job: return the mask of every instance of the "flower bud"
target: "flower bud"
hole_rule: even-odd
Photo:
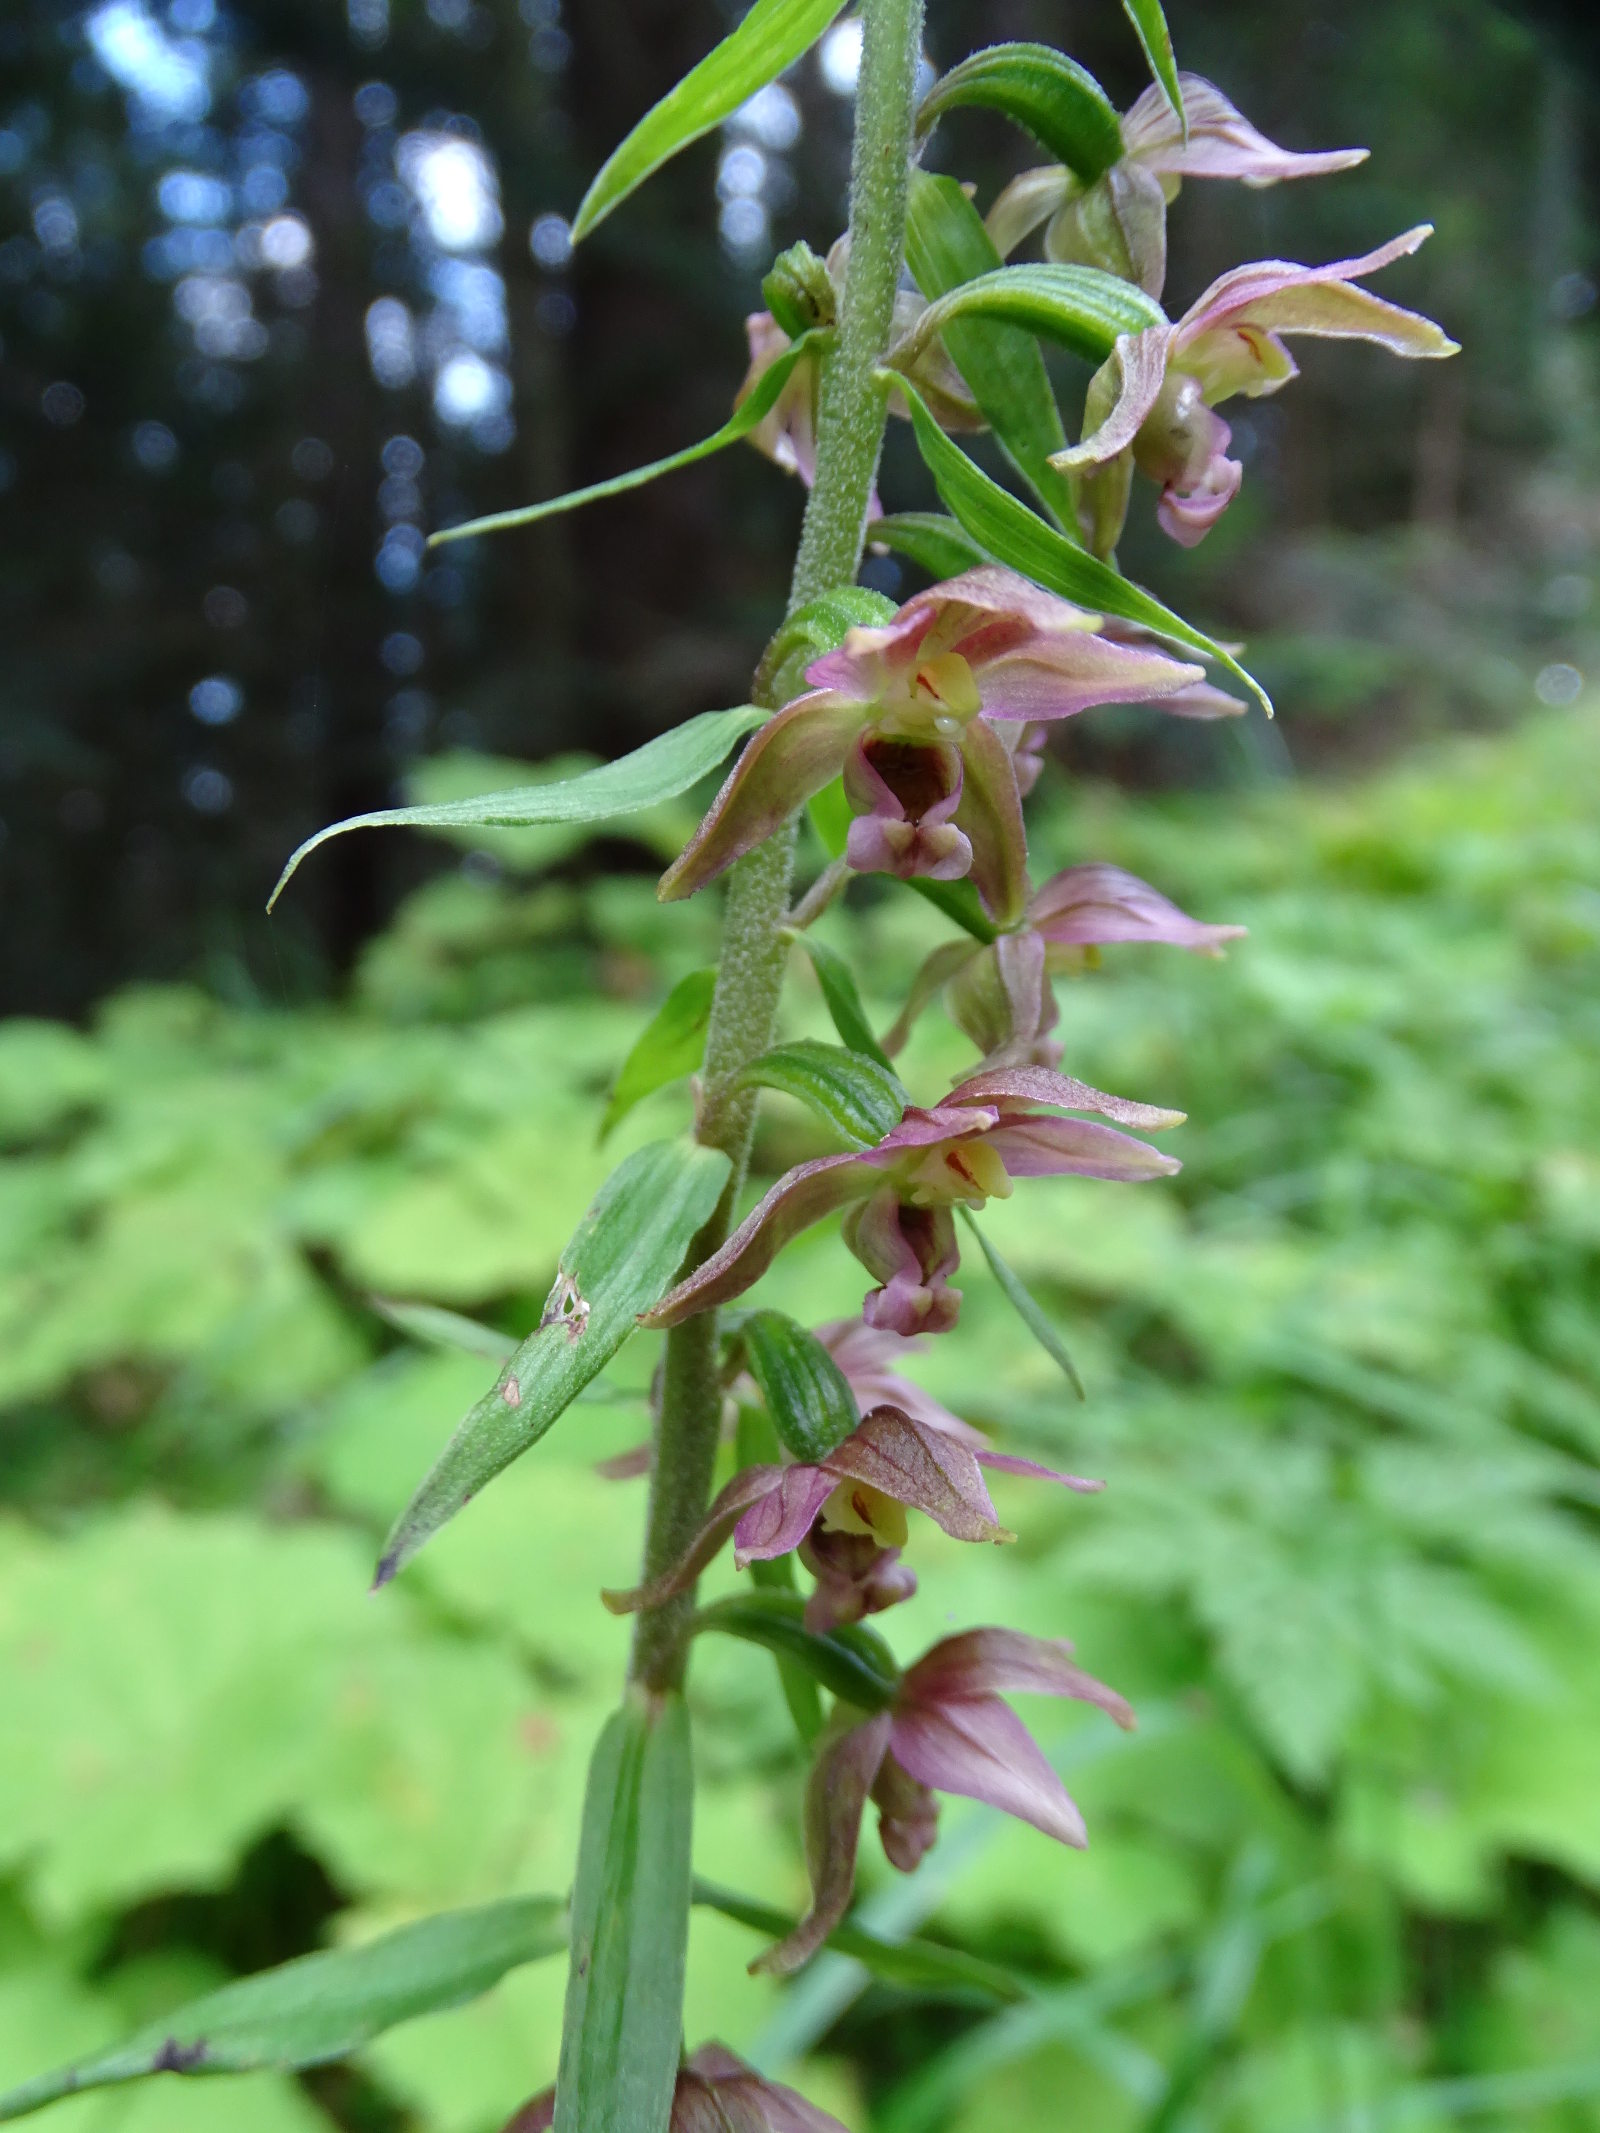
[[[825,262],[802,240],[780,254],[762,283],[762,294],[774,319],[790,339],[796,339],[809,330],[834,325],[838,299]]]
[[[1161,295],[1166,269],[1166,203],[1161,182],[1139,164],[1125,159],[1112,167],[1088,188],[1074,192],[1053,218],[1044,237],[1046,256],[1055,263],[1095,267],[1136,285],[1155,298]]]

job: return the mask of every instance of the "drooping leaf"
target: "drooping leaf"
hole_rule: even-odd
[[[909,401],[918,448],[946,505],[966,530],[992,557],[1072,601],[1125,620],[1219,663],[1255,695],[1269,717],[1272,713],[1271,698],[1231,653],[1103,562],[1075,546],[994,481],[942,433],[911,386],[895,376]]]
[[[808,932],[798,935],[798,941],[811,960],[835,1027],[846,1049],[875,1061],[887,1071],[893,1072],[888,1057],[874,1036],[849,966],[837,951]]]
[[[900,1121],[909,1098],[893,1072],[871,1057],[815,1041],[803,1040],[774,1048],[744,1067],[735,1086],[767,1087],[798,1098],[842,1136],[860,1147],[873,1146]]]
[[[992,1243],[983,1227],[964,1207],[962,1213],[1003,1293],[1030,1332],[1067,1378],[1080,1400],[1086,1398],[1085,1388],[1068,1350],[1040,1305]]]
[[[885,548],[905,556],[935,579],[949,578],[990,561],[988,554],[947,514],[931,512],[907,512],[888,515],[873,522],[869,530],[870,546]]]
[[[356,829],[390,827],[519,827],[544,823],[598,822],[637,812],[680,794],[721,765],[734,745],[770,715],[758,706],[746,705],[730,710],[699,714],[620,758],[567,779],[494,792],[471,799],[372,812],[334,823],[303,842],[292,854],[267,902],[269,912],[305,857],[332,838]]]
[[[749,435],[771,411],[797,363],[819,355],[830,337],[820,329],[795,341],[767,370],[725,423],[708,437],[647,465],[541,502],[493,514],[435,531],[429,538],[429,548],[481,534],[517,528],[627,492],[712,455]]]
[[[1000,111],[1034,136],[1054,160],[1064,164],[1087,186],[1122,157],[1123,145],[1118,114],[1095,78],[1067,56],[1043,44],[1017,42],[979,50],[946,73],[932,88],[917,114],[918,133],[926,133],[947,110],[964,106],[981,106]]]
[[[648,1144],[628,1157],[602,1186],[564,1251],[539,1325],[520,1346],[493,1388],[466,1416],[392,1529],[378,1567],[376,1584],[384,1584],[464,1505],[543,1434],[633,1332],[636,1318],[665,1294],[694,1235],[710,1216],[730,1172],[726,1155],[681,1140]]]
[[[998,939],[998,930],[984,912],[976,891],[969,880],[943,882],[915,876],[905,884],[975,939],[987,945]]]
[[[373,1309],[392,1326],[425,1346],[450,1348],[500,1364],[508,1360],[517,1345],[514,1338],[463,1314],[432,1304],[375,1296],[370,1299]]]
[[[222,1987],[136,2031],[116,2046],[0,2094],[0,2120],[14,2120],[63,2097],[159,2073],[213,2075],[265,2069],[296,2070],[346,2057],[376,2035],[417,2016],[461,2004],[491,1989],[510,1969],[559,1952],[567,1943],[566,1906],[556,1898],[518,1898],[430,1917],[356,1947],[311,1954]]]
[[[1093,267],[1040,263],[997,267],[963,283],[927,306],[906,346],[908,357],[942,332],[948,346],[950,324],[981,317],[1015,325],[1032,334],[1055,340],[1098,366],[1109,358],[1118,338],[1168,324],[1161,306],[1130,282]]]
[[[1123,0],[1124,9],[1137,34],[1153,76],[1162,89],[1181,126],[1184,142],[1188,140],[1188,124],[1171,37],[1160,0]]]
[[[690,1852],[693,1788],[688,1713],[680,1695],[655,1698],[635,1687],[601,1733],[590,1767],[573,1896],[571,1954],[557,2082],[554,2133],[666,2133],[678,2068],[691,1881]]]
[[[718,124],[805,53],[840,12],[845,0],[756,0],[739,25],[647,113],[611,154],[587,190],[571,228],[574,243],[588,235],[623,199],[674,155]]]
[[[820,1636],[804,1628],[804,1602],[799,1594],[768,1590],[743,1593],[720,1599],[698,1610],[692,1622],[696,1633],[716,1630],[796,1660],[829,1691],[864,1710],[884,1709],[893,1697],[900,1671],[883,1639],[860,1623],[838,1628]]]
[[[745,1355],[779,1439],[794,1459],[813,1463],[826,1457],[855,1429],[860,1418],[856,1399],[842,1371],[817,1336],[781,1312],[764,1310],[750,1313],[740,1327]]]
[[[598,1132],[601,1142],[641,1099],[697,1070],[703,1058],[717,974],[713,967],[691,971],[674,986],[659,1010],[635,1042],[620,1070]]]
[[[1060,525],[1076,527],[1068,477],[1051,464],[1051,456],[1065,448],[1065,433],[1039,348],[1031,332],[987,317],[956,317],[944,342],[999,442]],[[907,212],[907,261],[923,295],[933,302],[1003,264],[975,206],[954,179],[916,169],[912,171]],[[881,528],[874,526],[869,537],[879,539]]]
[[[895,1941],[846,1922],[835,1928],[823,1946],[860,1962],[881,1980],[918,1991],[979,1996],[1006,2004],[1033,1998],[1029,1984],[1001,1966],[960,1950],[918,1937]],[[777,1941],[794,1930],[794,1920],[774,1907],[697,1877],[693,1885],[693,1903],[713,1910]]]

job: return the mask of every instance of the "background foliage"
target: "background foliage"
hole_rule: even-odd
[[[725,410],[760,263],[842,187],[847,108],[811,67],[794,78],[802,132],[767,173],[760,262],[718,240],[714,143],[610,222],[578,272],[528,249],[539,218],[570,209],[619,128],[716,35],[716,9],[678,6],[177,4],[148,18],[207,47],[209,109],[161,118],[85,58],[85,17],[37,3],[0,23],[0,312],[7,414],[0,745],[6,895],[0,1101],[0,2087],[239,1973],[448,1904],[560,1887],[572,1855],[584,1767],[628,1634],[593,1598],[632,1573],[643,1499],[593,1469],[644,1435],[648,1339],[379,1600],[364,1596],[379,1538],[490,1366],[399,1337],[372,1299],[430,1300],[524,1332],[575,1220],[618,1155],[687,1116],[683,1087],[650,1098],[599,1153],[595,1122],[644,1014],[714,952],[708,911],[658,911],[652,875],[695,820],[687,800],[612,841],[576,829],[344,840],[312,864],[270,932],[258,909],[288,847],[324,819],[398,797],[450,798],[577,747],[607,756],[698,708],[738,701],[779,598],[799,497],[745,454],[556,531],[458,551],[406,580],[393,527],[525,500],[703,435]],[[883,1987],[829,1956],[786,1992],[744,1975],[751,1934],[696,1912],[687,2023],[797,2075],[863,2132],[1083,2129],[1600,2128],[1600,1668],[1597,1005],[1594,642],[1592,77],[1575,27],[1454,0],[1282,10],[1237,0],[1171,12],[1182,55],[1293,144],[1369,141],[1375,162],[1338,186],[1187,193],[1182,302],[1230,257],[1342,254],[1428,211],[1441,227],[1408,292],[1468,346],[1436,379],[1317,358],[1297,392],[1252,412],[1246,497],[1195,557],[1128,542],[1128,567],[1205,622],[1244,632],[1284,717],[1227,734],[1099,713],[1066,735],[1036,865],[1112,859],[1250,936],[1221,966],[1118,950],[1062,993],[1072,1070],[1189,1111],[1179,1180],[1137,1194],[1064,1183],[993,1213],[996,1238],[1064,1325],[1093,1397],[1078,1409],[973,1263],[959,1350],[924,1358],[923,1381],[1016,1445],[1108,1478],[1103,1498],[1030,1506],[1018,1549],[978,1553],[917,1531],[931,1596],[885,1624],[904,1649],[989,1615],[1077,1643],[1139,1706],[1140,1732],[1046,1731],[1096,1834],[1080,1857],[957,1805],[914,1885],[877,1871],[866,1915],[1012,1963],[1035,1989],[1014,2009]],[[62,2133],[491,2131],[553,2068],[563,1979],[549,1963],[305,2081],[162,2082],[57,2106]],[[441,258],[396,172],[404,134],[472,130],[491,158],[503,226],[477,259],[501,276],[512,434],[439,421],[429,398],[453,344],[424,345],[411,383],[380,384],[365,355],[369,304],[439,305]],[[795,1909],[797,1769],[762,1655],[708,1640],[695,1672],[703,1872]],[[187,273],[157,187],[173,168],[227,179],[227,231],[289,211],[311,232],[310,280],[247,274],[266,342],[209,345],[173,300]],[[993,36],[1060,35],[1124,98],[1140,85],[1114,8],[946,0],[938,58]],[[881,1028],[940,924],[919,900],[882,886],[818,929],[874,976]],[[861,1281],[819,1237],[788,1254],[763,1296],[808,1321],[855,1309]],[[807,1115],[773,1106],[757,1155],[763,1178],[822,1146]],[[931,1016],[906,1067],[917,1094],[939,1089],[967,1056]],[[967,138],[1000,179],[1016,144],[974,118]],[[223,678],[240,702],[220,723],[191,709],[195,685]],[[829,1028],[804,965],[789,1036]],[[381,124],[351,101],[374,81],[396,98]],[[275,208],[245,196],[259,168],[283,173]]]

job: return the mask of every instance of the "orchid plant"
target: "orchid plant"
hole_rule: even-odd
[[[564,1253],[543,1312],[402,1511],[377,1570],[382,1586],[503,1467],[528,1452],[639,1328],[665,1329],[649,1449],[613,1470],[648,1474],[647,1534],[638,1584],[605,1602],[636,1620],[628,1683],[594,1753],[571,1899],[510,1899],[233,1987],[108,2057],[39,2083],[23,2104],[146,2070],[201,2072],[263,2062],[261,2036],[279,2037],[279,2064],[341,2055],[386,2022],[482,1989],[512,1963],[565,1946],[570,1964],[560,2065],[512,2125],[574,2133],[834,2128],[836,2121],[704,2039],[684,2057],[682,1987],[691,1902],[720,1903],[748,1922],[762,1907],[694,1883],[688,1674],[701,1636],[728,1633],[771,1650],[809,1769],[803,1822],[812,1896],[803,1918],[779,1920],[756,1968],[789,1972],[840,1932],[870,1961],[871,1937],[846,1924],[868,1800],[890,1865],[910,1873],[937,1839],[940,1793],[982,1800],[1071,1847],[1088,1840],[1058,1775],[1004,1699],[1011,1691],[1074,1698],[1129,1726],[1125,1701],[1077,1665],[1068,1642],[974,1626],[903,1666],[870,1623],[916,1590],[914,1509],[961,1542],[1006,1542],[985,1478],[993,1470],[1090,1493],[1100,1485],[1009,1454],[923,1393],[901,1367],[920,1339],[956,1331],[963,1226],[1040,1342],[1071,1372],[1061,1341],[981,1229],[983,1207],[1040,1178],[1156,1181],[1179,1166],[1145,1137],[1180,1125],[1179,1112],[1094,1088],[1062,1071],[1052,981],[1115,941],[1215,954],[1242,929],[1188,917],[1153,887],[1090,855],[1035,887],[1023,814],[1052,724],[1108,703],[1147,702],[1186,718],[1242,714],[1218,673],[1270,704],[1235,655],[1120,574],[1113,560],[1137,468],[1160,485],[1159,524],[1181,543],[1202,539],[1240,487],[1219,402],[1277,390],[1296,374],[1285,336],[1359,337],[1411,359],[1453,352],[1441,329],[1362,286],[1419,245],[1425,229],[1328,267],[1264,261],[1225,273],[1176,321],[1162,311],[1170,205],[1186,178],[1265,184],[1347,170],[1364,152],[1290,153],[1267,140],[1211,84],[1178,72],[1155,0],[1124,0],[1155,80],[1125,115],[1074,62],[1038,44],[977,52],[920,93],[923,0],[864,0],[849,230],[822,255],[801,244],[776,261],[748,330],[750,367],[728,422],[711,438],[631,476],[435,536],[458,540],[614,494],[745,438],[810,488],[788,606],[742,707],[699,715],[623,760],[561,783],[335,825],[604,821],[685,791],[742,749],[659,893],[685,899],[726,876],[723,955],[713,977],[680,988],[640,1040],[612,1107],[696,1071],[693,1132],[637,1149],[607,1180]],[[831,25],[839,0],[758,0],[731,35],[635,128],[599,173],[572,230],[580,242],[665,160],[789,67]],[[893,1030],[874,1036],[848,966],[809,931],[829,903],[875,872],[929,897],[955,929],[927,961]],[[742,1301],[794,1235],[832,1217],[872,1281],[856,1320],[810,1329]],[[1053,160],[1011,184],[983,218],[963,187],[922,167],[932,134],[975,105],[1015,119]],[[809,1103],[835,1145],[789,1170],[739,1219],[758,1101],[768,1089]],[[940,996],[979,1056],[954,1088],[913,1098],[892,1067],[916,1018]],[[884,513],[875,482],[888,416],[907,418],[944,510]],[[840,1043],[775,1043],[786,974],[797,947],[814,962]],[[1073,445],[1042,361],[1043,337],[1094,365]],[[935,581],[897,606],[856,583],[869,540]],[[729,1539],[745,1587],[697,1607],[696,1580]],[[952,436],[989,429],[1017,480],[996,483]],[[806,810],[823,856],[796,900]],[[1006,262],[1042,226],[1043,261]],[[730,1435],[734,1469],[712,1499]]]

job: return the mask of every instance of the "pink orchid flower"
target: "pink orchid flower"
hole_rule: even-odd
[[[819,1461],[747,1466],[724,1487],[680,1559],[657,1581],[629,1592],[606,1594],[606,1605],[616,1614],[655,1606],[691,1587],[732,1535],[736,1569],[799,1550],[816,1529],[869,1541],[878,1550],[899,1551],[908,1539],[906,1507],[918,1508],[956,1540],[998,1542],[1016,1538],[999,1524],[983,1476],[983,1468],[1059,1483],[1082,1493],[1095,1493],[1102,1484],[992,1450],[982,1438],[975,1447],[890,1405],[875,1407],[841,1443]],[[824,1595],[824,1604],[807,1610],[807,1627],[831,1626],[839,1619]]]
[[[1018,1177],[1073,1175],[1132,1181],[1172,1174],[1181,1166],[1141,1141],[1093,1120],[1051,1116],[1052,1111],[1086,1110],[1152,1132],[1179,1124],[1184,1114],[1118,1098],[1041,1067],[1019,1067],[978,1074],[959,1085],[935,1109],[909,1108],[900,1122],[873,1148],[817,1158],[787,1171],[722,1247],[640,1319],[648,1327],[670,1326],[748,1290],[792,1237],[833,1212],[849,1209],[844,1241],[882,1285],[865,1299],[864,1316],[873,1327],[905,1334],[946,1331],[956,1320],[961,1296],[947,1284],[959,1261],[952,1207],[979,1207],[990,1197],[1008,1197]]]
[[[821,1944],[843,1917],[851,1899],[861,1820],[869,1796],[879,1805],[881,1840],[891,1864],[912,1872],[936,1837],[936,1792],[962,1795],[991,1805],[1078,1849],[1088,1844],[1081,1814],[1026,1728],[1001,1698],[1008,1691],[1069,1697],[1094,1704],[1127,1729],[1135,1722],[1124,1699],[1073,1663],[1071,1643],[989,1628],[943,1640],[905,1673],[888,1708],[870,1715],[837,1705],[808,1782],[805,1807],[806,1849],[813,1891],[811,1909],[792,1933],[751,1967],[781,1974],[797,1969]]]
[[[1235,393],[1255,397],[1275,392],[1299,373],[1284,335],[1367,340],[1407,359],[1440,359],[1459,349],[1435,322],[1381,299],[1358,285],[1361,279],[1418,250],[1432,230],[1423,224],[1362,257],[1313,268],[1274,260],[1236,268],[1215,281],[1176,323],[1118,339],[1113,356],[1091,384],[1083,443],[1054,456],[1054,464],[1077,475],[1087,491],[1086,527],[1100,552],[1108,552],[1120,531],[1133,464],[1163,488],[1157,518],[1167,534],[1187,547],[1199,542],[1237,494],[1244,469],[1226,454],[1232,432],[1213,409]]]
[[[1220,955],[1224,943],[1245,936],[1245,927],[1197,922],[1145,881],[1114,865],[1095,863],[1063,869],[1042,886],[1027,903],[1021,927],[986,946],[970,941],[948,942],[933,951],[919,970],[901,1014],[883,1042],[891,1055],[903,1048],[919,1015],[942,988],[950,1016],[983,1054],[985,1067],[1056,1064],[1062,1048],[1047,1037],[1058,1017],[1051,976],[1082,966],[1087,954],[1100,946],[1127,943],[1168,944],[1200,954]]]
[[[1188,137],[1162,90],[1152,85],[1122,117],[1123,157],[1087,188],[1061,165],[1025,171],[1001,193],[987,219],[989,234],[1005,257],[1042,222],[1048,222],[1044,248],[1051,261],[1094,266],[1134,282],[1159,299],[1166,271],[1165,214],[1185,178],[1234,179],[1254,188],[1347,170],[1366,160],[1366,149],[1298,153],[1280,148],[1252,126],[1214,84],[1188,72],[1180,75]]]
[[[1025,841],[1012,745],[1028,723],[1066,718],[1097,704],[1158,699],[1203,681],[1203,671],[1147,646],[1116,642],[1090,614],[999,566],[982,566],[913,596],[885,625],[850,629],[840,646],[806,670],[811,689],[780,710],[750,741],[688,846],[660,881],[664,900],[687,896],[714,879],[841,773],[854,812],[845,856],[854,869],[948,880],[970,875],[992,915],[1007,923],[1018,915],[1025,892]]]
[[[669,2123],[669,2133],[848,2133],[839,2121],[786,2086],[767,2080],[721,2045],[709,2042],[685,2060],[678,2075]],[[506,2125],[502,2133],[548,2133],[554,2122],[555,2092],[553,2087],[523,2106]]]

